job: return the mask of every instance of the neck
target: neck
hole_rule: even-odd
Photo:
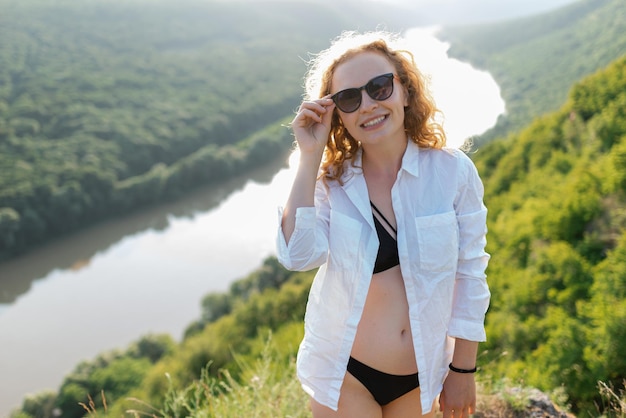
[[[363,152],[362,161],[363,169],[371,174],[379,175],[383,176],[388,175],[395,177],[401,166],[403,157],[408,143],[408,138],[403,141],[391,141],[387,143],[379,145],[371,145],[363,146]]]

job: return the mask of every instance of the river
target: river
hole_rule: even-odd
[[[58,388],[63,379],[80,361],[92,359],[101,352],[126,346],[147,333],[167,333],[179,340],[187,325],[200,316],[200,300],[206,293],[225,291],[234,280],[244,277],[260,265],[267,256],[274,254],[274,239],[277,223],[277,207],[285,200],[295,167],[287,167],[287,156],[283,156],[273,164],[221,185],[198,190],[182,199],[92,227],[44,246],[24,256],[0,265],[0,416],[8,416],[10,410],[18,406],[26,394]],[[436,39],[434,28],[418,28],[407,32],[406,37],[414,47],[416,62],[431,77],[432,89],[438,105],[445,114],[445,125],[451,146],[458,146],[468,137],[482,133],[495,124],[497,117],[505,111],[498,86],[489,74],[447,56],[447,45]]]

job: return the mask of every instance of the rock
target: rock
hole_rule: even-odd
[[[569,418],[574,417],[574,415],[564,412],[558,409],[546,394],[536,389],[531,389],[528,395],[528,400],[529,404],[526,410],[528,414],[527,417],[532,418],[546,418],[550,417],[563,418]]]
[[[477,410],[473,417],[477,418],[575,418],[575,416],[560,409],[551,400],[548,395],[537,389],[531,388],[509,388],[500,393],[489,395],[480,395],[477,404]]]

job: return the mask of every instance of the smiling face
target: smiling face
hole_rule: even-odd
[[[398,80],[393,78],[394,87],[393,94],[385,100],[379,101],[372,99],[365,90],[361,91],[361,105],[357,110],[351,113],[346,113],[338,109],[336,110],[344,126],[353,138],[360,142],[364,147],[394,143],[406,143],[406,135],[404,127],[404,109],[408,104],[406,91]],[[396,74],[396,70],[391,62],[383,55],[376,52],[362,52],[348,59],[337,66],[332,77],[331,93],[334,94],[345,89],[363,86],[372,79],[383,74],[392,73]]]

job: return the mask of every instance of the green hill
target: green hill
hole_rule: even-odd
[[[485,180],[486,203],[490,210],[488,220],[488,249],[493,257],[488,272],[494,295],[487,321],[489,339],[483,361],[494,374],[524,381],[545,390],[564,387],[575,410],[589,408],[596,399],[594,390],[599,380],[623,388],[626,377],[626,229],[626,69],[626,54],[607,68],[574,86],[565,105],[555,113],[539,118],[527,128],[503,141],[492,142],[479,149],[474,159]]]
[[[557,397],[580,416],[622,416],[626,411],[624,396],[626,376],[626,253],[626,56],[575,85],[562,109],[542,117],[506,140],[491,142],[472,155],[485,183],[488,218],[488,251],[493,255],[487,272],[493,298],[486,322],[488,341],[481,346],[479,382],[484,396],[500,391],[513,408],[524,408],[525,398],[515,400],[501,388],[509,386],[536,387]],[[243,416],[247,410],[264,417],[281,410],[281,416],[307,416],[306,399],[294,378],[294,356],[302,334],[302,317],[313,272],[297,273],[287,272],[271,257],[256,272],[232,285],[229,293],[208,295],[203,302],[202,317],[188,328],[184,341],[177,345],[166,337],[144,337],[125,351],[110,353],[78,366],[65,380],[58,394],[47,392],[25,401],[20,418],[39,416],[54,407],[62,409],[64,417],[80,417],[86,411],[78,404],[93,399],[93,410],[103,411],[102,390],[111,416],[118,416],[129,409],[156,416]]]
[[[281,127],[299,103],[307,53],[320,50],[344,28],[368,29],[385,22],[390,29],[407,17],[389,8],[382,11],[324,2],[235,2],[192,0],[96,0],[92,1],[0,0],[0,213],[0,261],[45,241],[107,217],[126,213],[144,205],[172,199],[194,187],[224,179],[266,163],[291,147],[290,132]]]
[[[626,53],[626,3],[621,0],[582,0],[546,14],[497,23],[445,28],[439,36],[451,43],[449,54],[490,72],[500,87],[506,104],[506,115],[500,118],[496,126],[475,142],[481,143],[521,129],[538,116],[557,109],[564,103],[571,85],[578,80],[602,68]]]

